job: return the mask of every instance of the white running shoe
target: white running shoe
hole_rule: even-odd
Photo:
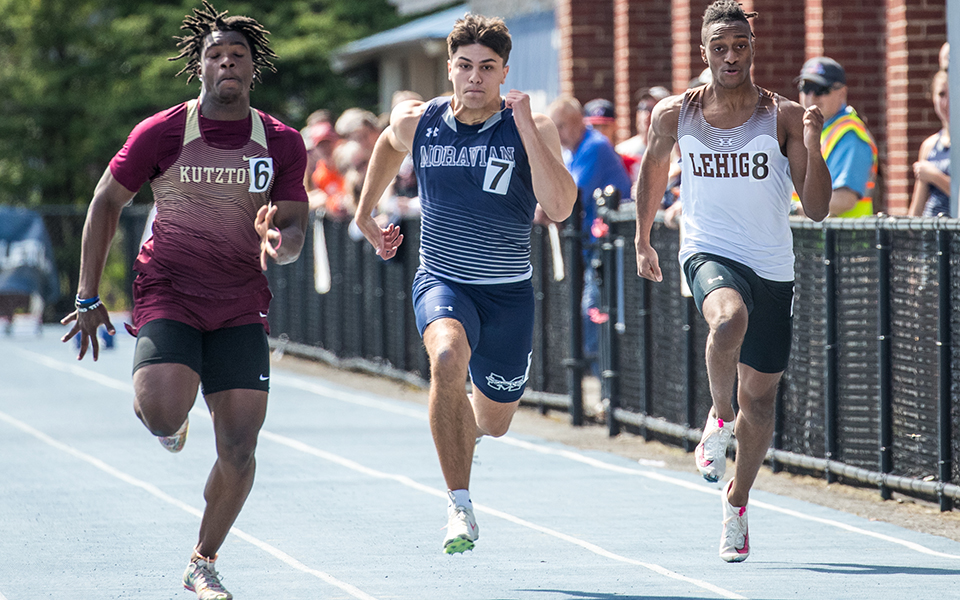
[[[214,564],[215,560],[207,560],[201,557],[195,556],[190,562],[183,576],[183,582],[184,588],[197,594],[199,600],[232,600],[233,596],[223,586]]]
[[[158,436],[158,440],[165,449],[172,453],[178,453],[183,449],[187,436],[189,428],[189,418],[188,416],[178,430],[173,434],[169,436]]]
[[[727,562],[743,562],[749,555],[750,550],[746,506],[736,507],[729,503],[727,496],[731,483],[726,486],[722,495],[723,515],[723,527],[719,550],[719,557]]]
[[[448,522],[446,528],[446,534],[443,545],[444,552],[448,554],[461,553],[474,548],[474,542],[479,538],[479,529],[472,509],[465,506],[448,506]]]
[[[708,416],[701,439],[695,450],[695,458],[698,470],[708,482],[717,482],[722,478],[725,472],[727,447],[733,434],[734,422],[725,422],[721,419]]]

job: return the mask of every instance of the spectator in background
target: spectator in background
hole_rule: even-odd
[[[949,84],[947,72],[942,70],[936,73],[931,82],[931,87],[934,109],[941,123],[941,130],[925,139],[920,148],[918,161],[914,163],[913,168],[916,180],[908,215],[928,217],[943,215],[950,217],[956,217],[951,213],[950,140],[949,115]]]
[[[838,63],[829,57],[815,57],[805,63],[796,81],[799,89],[799,102],[805,109],[815,105],[820,109],[825,120],[821,136],[821,151],[831,175],[833,189],[828,216],[848,218],[873,215],[872,195],[876,180],[878,161],[877,147],[871,134],[855,110],[847,104],[847,88],[844,68]]]
[[[356,140],[346,140],[338,145],[333,154],[334,165],[341,176],[341,186],[332,203],[328,201],[327,206],[328,213],[332,209],[336,218],[350,218],[354,215],[371,153],[366,147]]]
[[[940,70],[946,72],[948,71],[950,50],[950,46],[949,42],[945,42],[941,47],[938,58],[939,62]]]
[[[307,168],[305,173],[304,186],[309,191],[314,188],[311,180],[311,176],[315,168],[318,156],[315,151],[316,147],[316,134],[314,131],[314,126],[325,122],[332,128],[333,124],[331,115],[329,111],[325,109],[318,109],[310,114],[307,118],[305,127],[301,131],[305,146],[307,150]]]
[[[613,185],[619,190],[624,201],[630,198],[630,180],[622,161],[607,138],[597,129],[588,127],[579,102],[571,96],[561,95],[547,109],[548,115],[557,127],[563,149],[564,163],[574,178],[582,205],[585,267],[582,303],[584,353],[594,375],[599,376],[598,356],[599,340],[599,283],[593,263],[597,257],[596,240],[591,230],[597,211],[593,194],[595,189]]]
[[[331,192],[331,184],[340,179],[333,158],[334,151],[340,140],[330,121],[320,121],[306,127],[303,132],[304,137],[308,151],[308,166],[305,184],[310,200],[310,210],[316,210],[324,207],[328,196]]]
[[[340,115],[336,122],[335,129],[337,134],[344,139],[357,141],[371,153],[380,134],[381,129],[378,117],[370,111],[358,108],[349,108]]]
[[[632,160],[631,169],[628,169],[631,181],[635,181],[639,170],[639,164],[646,147],[648,131],[650,124],[650,118],[653,108],[657,102],[670,95],[669,91],[660,85],[650,88],[644,88],[639,91],[635,117],[636,125],[636,135],[616,145],[615,149],[623,158],[626,166],[628,158]]]
[[[583,119],[586,124],[605,136],[612,146],[615,142],[616,133],[615,110],[613,103],[605,99],[600,98],[589,101],[583,108]],[[638,167],[638,160],[633,157],[617,152],[620,156],[629,177]],[[630,196],[623,196],[624,200],[628,200]]]

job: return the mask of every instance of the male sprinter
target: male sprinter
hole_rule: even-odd
[[[499,90],[509,69],[506,64],[511,47],[511,36],[502,20],[470,14],[457,21],[448,38],[448,76],[453,85],[454,96],[401,103],[392,112],[390,125],[378,138],[354,220],[383,259],[392,258],[403,237],[393,224],[382,230],[369,215],[386,187],[396,175],[406,154],[412,152],[422,208],[421,264],[412,286],[417,323],[429,357],[431,370],[429,409],[431,428],[449,494],[448,523],[443,548],[449,554],[471,550],[479,535],[468,490],[473,450],[479,435],[502,436],[508,428],[526,382],[531,358],[534,309],[530,256],[531,226],[537,202],[551,220],[562,221],[569,215],[576,199],[576,186],[563,164],[558,133],[548,116],[531,113],[529,96],[513,89],[502,99]],[[472,396],[465,393],[468,369],[472,383]]]

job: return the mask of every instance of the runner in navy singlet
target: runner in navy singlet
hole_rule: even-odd
[[[666,99],[656,105],[636,187],[637,217],[636,246],[638,275],[656,281],[662,281],[657,254],[650,244],[650,231],[667,182],[671,150],[678,142],[682,159],[682,195],[684,235],[679,256],[698,307],[709,326],[706,356],[713,405],[695,455],[698,468],[707,481],[718,481],[725,473],[727,444],[734,429],[734,409],[730,403],[736,381],[739,407],[735,428],[738,443],[735,478],[725,486],[720,558],[731,563],[746,559],[750,551],[746,512],[749,493],[772,439],[774,406],[777,387],[787,362],[791,342],[794,259],[789,224],[790,184],[798,190],[805,213],[818,222],[827,215],[831,193],[830,176],[819,149],[823,115],[815,105],[805,111],[800,105],[754,85],[750,72],[754,56],[754,36],[748,21],[756,13],[745,13],[736,0],[717,0],[707,9],[703,16],[701,56],[712,72],[712,83]]]
[[[271,296],[263,272],[269,258],[280,264],[295,261],[302,247],[308,211],[307,196],[302,182],[307,158],[300,133],[250,106],[250,91],[262,68],[273,68],[265,30],[253,19],[219,13],[206,1],[184,20],[179,57],[188,61],[182,72],[201,80],[200,98],[169,109],[140,122],[104,173],[94,193],[84,229],[77,310],[62,320],[76,323],[63,341],[81,335],[80,359],[92,344],[93,359],[98,359],[97,327],[104,325],[112,335],[115,330],[97,293],[110,244],[123,208],[149,179],[158,208],[152,236],[143,246],[135,266],[133,325],[129,329],[138,336],[134,364],[135,413],[166,449],[176,453],[183,447],[188,431],[188,416],[201,385],[213,422],[218,457],[204,489],[205,507],[196,544],[182,582],[202,600],[227,600],[233,597],[221,584],[215,565],[218,550],[240,511],[254,482],[256,440],[265,416],[270,376],[266,321]]]
[[[381,134],[371,159],[355,222],[384,261],[393,257],[403,237],[393,224],[382,230],[369,215],[408,153],[412,154],[422,206],[421,264],[412,289],[418,327],[431,362],[429,421],[449,494],[447,530],[443,545],[445,553],[459,553],[473,548],[478,532],[468,491],[473,448],[481,435],[501,436],[507,431],[527,378],[531,358],[534,302],[531,280],[530,231],[537,202],[553,221],[563,221],[570,213],[576,198],[576,186],[562,163],[558,131],[547,116],[531,113],[529,96],[513,89],[502,99],[499,89],[509,69],[506,65],[511,46],[510,34],[501,19],[470,15],[458,21],[448,38],[448,76],[454,87],[453,97],[401,103],[393,110],[390,126]],[[468,373],[474,387],[468,397],[464,385]]]

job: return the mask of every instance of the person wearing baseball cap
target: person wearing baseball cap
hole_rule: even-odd
[[[828,57],[814,57],[805,62],[796,81],[798,87],[800,104],[805,108],[815,105],[821,110],[825,120],[821,136],[821,152],[831,174],[833,192],[831,198],[829,216],[840,217],[860,217],[873,215],[872,194],[875,186],[878,162],[878,153],[876,143],[865,124],[854,109],[847,104],[847,90],[845,70],[838,62]]]

